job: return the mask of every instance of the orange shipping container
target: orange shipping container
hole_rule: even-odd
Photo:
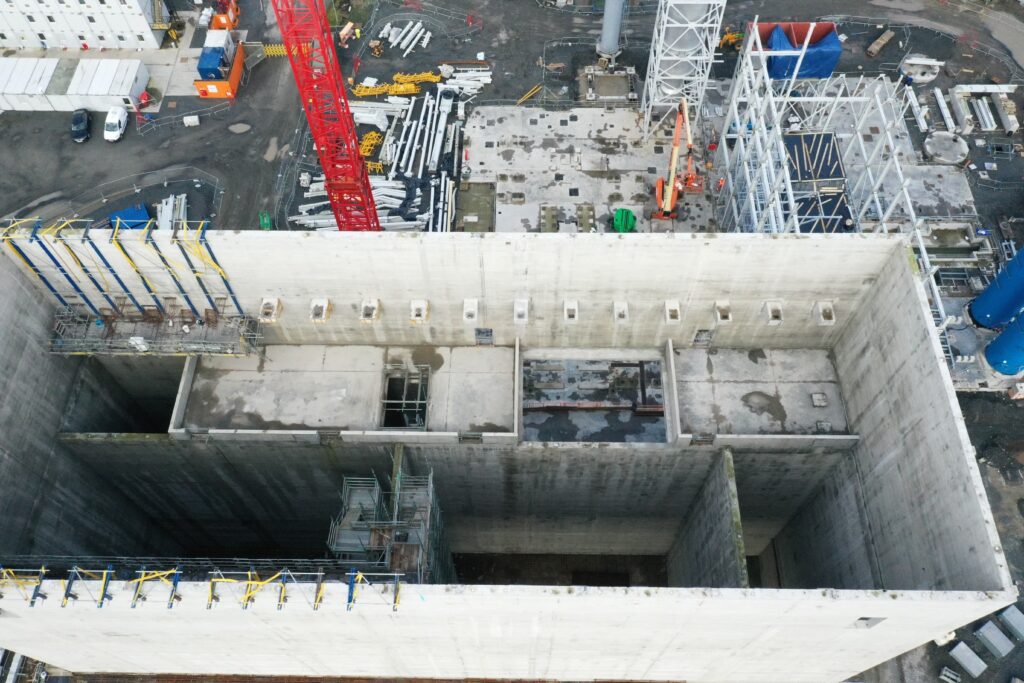
[[[198,96],[202,98],[232,99],[236,97],[244,66],[244,49],[242,44],[238,44],[228,79],[224,80],[196,80],[194,83]]]

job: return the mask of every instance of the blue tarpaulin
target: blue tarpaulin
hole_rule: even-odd
[[[145,228],[150,219],[150,215],[143,204],[137,204],[110,214],[109,218],[112,227],[116,226],[119,218],[120,220],[120,227],[124,229],[140,229]]]
[[[832,75],[842,53],[842,45],[834,29],[817,41],[809,44],[798,73],[797,78],[826,78]],[[799,56],[779,56],[768,58],[768,69],[770,77],[774,79],[792,78]],[[767,47],[770,50],[792,50],[801,48],[804,41],[794,44],[787,35],[782,25],[777,25],[770,34]]]

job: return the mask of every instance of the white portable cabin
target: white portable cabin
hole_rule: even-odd
[[[79,64],[79,60],[67,58],[60,58],[46,90],[45,95],[54,111],[72,111],[76,108],[73,104],[68,92]]]
[[[26,89],[26,100],[33,111],[51,111],[55,110],[45,94],[56,69],[59,60],[55,58],[43,58],[38,60]]]
[[[12,58],[0,58],[0,110],[11,110],[11,107],[6,100],[4,93],[5,87],[10,78],[15,66],[16,59]]]
[[[89,108],[95,111],[106,111],[111,107],[109,95],[114,81],[120,60],[110,59],[100,59],[95,76],[89,86],[86,99]]]
[[[90,59],[79,61],[71,82],[67,91],[67,95],[70,103],[73,110],[82,108],[87,109],[92,109],[88,100],[88,95],[89,87],[95,75],[99,65],[99,60]]]
[[[38,59],[32,58],[17,58],[10,78],[4,90],[4,97],[11,109],[19,111],[32,110],[26,94],[27,88]]]
[[[130,108],[137,103],[141,95],[145,90],[149,81],[148,70],[142,60],[121,60],[121,64],[118,69],[109,94],[111,100],[110,107],[119,104]]]

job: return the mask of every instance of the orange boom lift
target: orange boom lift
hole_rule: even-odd
[[[651,218],[664,220],[677,218],[676,210],[679,193],[700,193],[703,188],[703,178],[697,173],[694,162],[693,143],[686,99],[682,98],[678,107],[671,154],[668,178],[658,178],[655,195],[657,206]],[[685,130],[687,164],[686,171],[681,177],[678,173],[678,167],[682,138]]]

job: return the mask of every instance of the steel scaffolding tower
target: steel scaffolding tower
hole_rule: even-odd
[[[829,78],[797,78],[815,24],[810,24],[805,42],[792,50],[765,50],[756,23],[749,32],[736,68],[714,165],[717,170],[719,220],[725,232],[826,232],[889,231],[912,232],[918,225],[899,159],[913,156],[903,120],[909,105],[904,92],[884,76],[873,77],[836,75]],[[795,136],[829,137],[828,162],[834,157],[842,176],[830,178],[828,183],[819,183],[814,168],[827,158],[816,151],[827,147],[814,144],[803,162],[793,156]],[[790,77],[771,79],[767,60],[773,57],[795,57],[797,66]],[[823,185],[830,195],[820,192]]]
[[[359,140],[347,98],[337,55],[330,32],[324,4],[318,0],[272,0],[273,6],[325,177],[325,187],[339,230],[377,231],[381,229],[369,182],[368,173],[359,151]]]
[[[677,107],[682,97],[694,108],[695,116],[699,116],[721,26],[726,0],[661,0],[658,7],[641,107],[644,138],[649,137]]]

